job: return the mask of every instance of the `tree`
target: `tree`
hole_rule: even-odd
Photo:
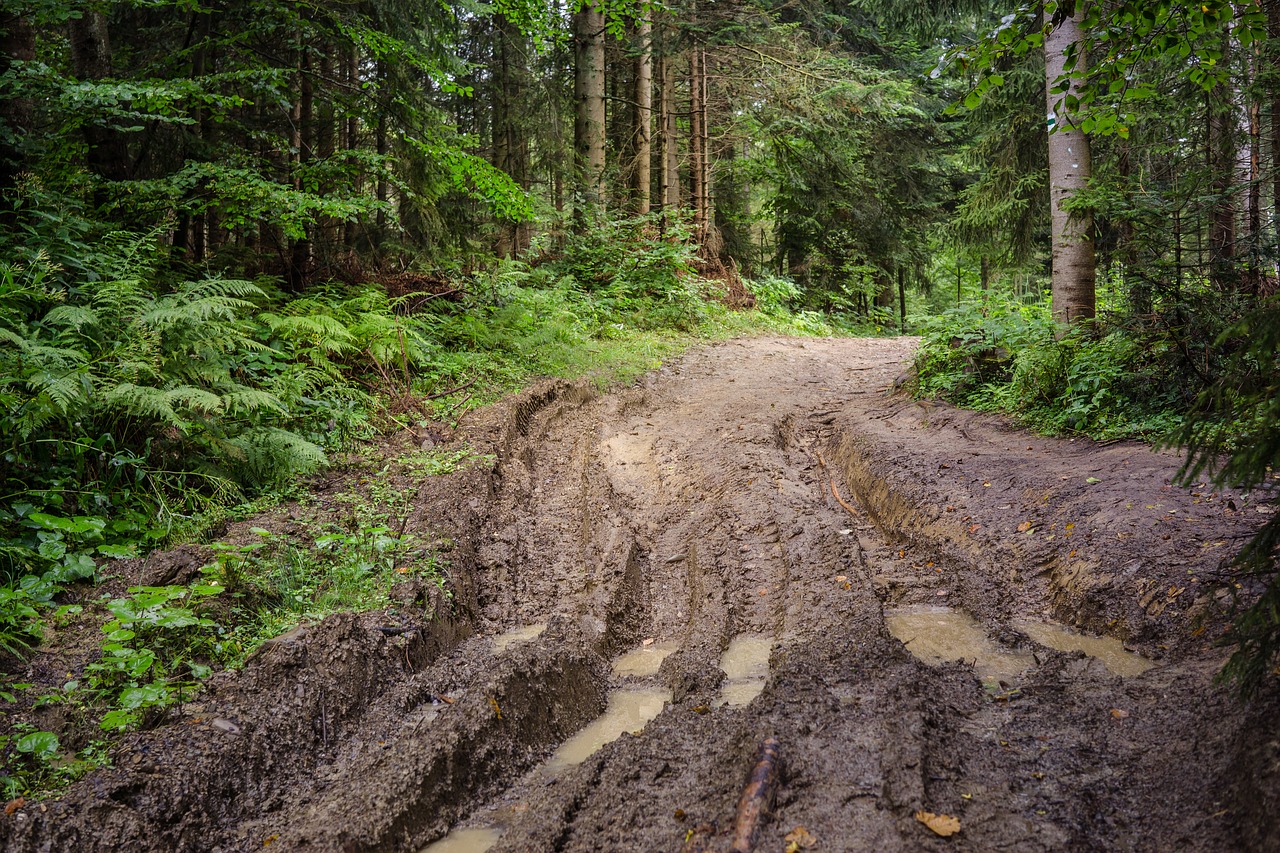
[[[586,1],[573,15],[573,34],[575,49],[574,79],[575,119],[574,127],[576,187],[580,197],[580,207],[577,214],[581,226],[587,219],[597,217],[603,212],[606,195],[605,182],[606,155],[605,56],[605,18],[600,6]]]
[[[1080,0],[1061,4],[1047,3],[1044,9],[1046,102],[1049,116],[1048,162],[1050,206],[1052,222],[1052,303],[1054,316],[1064,327],[1094,317],[1096,272],[1091,214],[1081,206],[1073,207],[1072,203],[1088,185],[1092,175],[1092,162],[1089,138],[1080,128],[1075,112],[1079,99],[1079,80],[1086,72],[1086,58],[1082,42],[1080,24],[1084,17],[1084,3]]]

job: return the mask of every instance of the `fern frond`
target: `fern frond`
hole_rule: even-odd
[[[196,411],[209,415],[219,414],[225,410],[224,402],[221,396],[208,390],[188,385],[182,385],[163,391],[164,396],[169,405],[175,407],[180,404],[189,410]]]
[[[197,300],[215,297],[233,297],[239,300],[243,300],[266,297],[265,292],[256,283],[246,280],[211,278],[202,280],[185,282],[179,289],[180,293],[189,300]]]
[[[85,371],[56,372],[40,370],[29,374],[26,379],[27,386],[35,395],[37,399],[43,398],[52,411],[59,415],[68,415],[73,409],[87,405],[93,390],[91,379]]]
[[[276,428],[265,427],[252,430],[230,439],[226,443],[235,447],[244,461],[236,472],[240,481],[262,485],[278,483],[294,477],[314,471],[328,463],[328,458],[320,447],[287,430]]]
[[[166,425],[185,430],[189,422],[178,412],[178,406],[205,414],[218,414],[223,408],[222,399],[214,393],[191,386],[184,385],[164,390],[130,383],[123,383],[106,391],[103,397],[104,404],[108,409],[121,411],[134,416],[151,418]]]
[[[238,386],[236,390],[227,392],[222,395],[222,399],[226,412],[231,415],[245,415],[261,411],[268,411],[286,415],[287,409],[281,401],[275,395],[263,390],[255,389],[244,386]]]
[[[310,344],[328,352],[341,352],[352,348],[357,341],[344,323],[334,317],[323,314],[304,316],[289,316],[267,313],[259,316],[274,333],[288,340]]]
[[[175,297],[166,297],[157,301],[151,308],[141,313],[138,318],[139,323],[159,329],[168,329],[185,323],[196,324],[206,323],[213,320],[228,322],[234,321],[242,312],[251,310],[254,306],[248,301],[226,296],[209,296],[200,299],[186,300]]]
[[[86,326],[98,325],[99,319],[98,311],[88,306],[82,305],[60,305],[53,308],[44,315],[42,322],[47,325],[78,332]]]

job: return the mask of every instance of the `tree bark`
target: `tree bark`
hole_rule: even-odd
[[[653,73],[652,28],[647,11],[637,25],[637,37],[639,52],[635,65],[635,126],[633,135],[635,148],[632,182],[633,202],[635,211],[641,215],[649,213],[651,206],[651,168],[652,146],[651,142]]]
[[[511,103],[512,77],[510,41],[508,31],[510,24],[505,15],[498,13],[495,24],[494,63],[492,77],[492,164],[500,170],[512,175],[514,138]],[[509,258],[515,254],[514,224],[499,220],[495,251],[498,258]]]
[[[1050,198],[1052,225],[1052,312],[1058,323],[1065,327],[1096,316],[1095,291],[1096,274],[1092,216],[1086,212],[1069,212],[1066,208],[1079,192],[1085,189],[1091,177],[1091,160],[1089,140],[1076,124],[1066,104],[1067,96],[1077,96],[1079,82],[1085,72],[1085,57],[1080,54],[1069,76],[1066,92],[1056,92],[1057,81],[1065,75],[1068,48],[1081,46],[1080,22],[1083,18],[1084,4],[1076,1],[1073,13],[1060,3],[1056,16],[1045,13],[1046,101],[1051,124],[1048,143]]]
[[[79,18],[72,20],[70,30],[70,49],[73,71],[77,78],[86,81],[96,81],[110,78],[112,71],[112,56],[106,19],[102,12],[87,8]],[[124,180],[128,175],[127,147],[120,133],[93,123],[85,123],[83,133],[87,145],[86,164],[92,172],[111,181]],[[98,194],[100,202],[104,199]]]
[[[581,208],[577,211],[579,227],[584,227],[588,219],[600,216],[604,208],[604,184],[606,136],[605,69],[605,36],[603,11],[596,5],[585,5],[572,17],[575,48],[575,163],[577,175],[577,188],[581,197]]]
[[[1280,84],[1273,76],[1269,89],[1270,101],[1271,159],[1270,166],[1272,177],[1272,227],[1275,234],[1280,235]],[[1267,17],[1267,30],[1272,53],[1268,59],[1273,69],[1280,64],[1280,37],[1280,0],[1264,0]]]
[[[897,271],[897,283],[900,314],[900,333],[905,335],[907,322],[907,306],[905,288],[905,272],[901,266]]]
[[[690,51],[690,186],[694,215],[695,240],[701,247],[708,237],[708,191],[707,161],[705,48],[695,45]]]
[[[679,165],[677,127],[674,105],[674,93],[676,82],[672,57],[664,52],[659,62],[661,88],[660,117],[662,144],[661,202],[665,213],[670,212],[674,213],[680,204],[679,181]]]

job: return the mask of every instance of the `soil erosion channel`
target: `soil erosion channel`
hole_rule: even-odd
[[[217,675],[199,706],[123,746],[115,768],[87,778],[45,812],[28,805],[3,823],[6,849],[262,850],[614,850],[1193,850],[1276,849],[1275,693],[1244,705],[1214,684],[1229,578],[1218,562],[1261,515],[1244,496],[1170,486],[1179,459],[1135,445],[1037,438],[993,418],[889,394],[914,341],[754,339],[704,347],[622,391],[599,396],[585,387],[552,381],[474,416],[454,437],[496,460],[423,486],[414,523],[450,539],[451,602],[424,592],[415,631],[386,632],[387,614],[334,616],[269,649],[242,672]],[[743,825],[739,799],[763,753],[777,757],[756,824]],[[937,836],[924,813],[957,817],[959,833]]]

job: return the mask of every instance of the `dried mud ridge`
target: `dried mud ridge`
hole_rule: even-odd
[[[450,540],[451,602],[416,589],[414,632],[387,634],[388,614],[338,615],[273,643],[240,673],[221,673],[177,719],[126,742],[111,769],[90,775],[59,801],[27,805],[0,821],[4,850],[416,851],[457,824],[499,826],[498,850],[729,850],[741,794],[768,738],[776,738],[775,797],[757,827],[756,849],[781,851],[798,826],[816,850],[1277,850],[1277,691],[1243,706],[1211,682],[1223,654],[1209,643],[1223,629],[1221,556],[1260,516],[1247,500],[1168,486],[1178,460],[1139,447],[1034,438],[993,418],[886,395],[912,341],[754,339],[706,347],[618,392],[599,397],[582,386],[551,382],[479,414],[456,436],[497,461],[423,483],[413,524]],[[968,663],[924,663],[886,630],[886,613],[942,604],[969,614],[997,647],[1034,656],[1015,684],[985,686]],[[626,680],[671,696],[657,718],[573,766],[536,770],[557,747],[604,711],[610,689],[621,684],[609,661],[650,641],[672,651],[655,674]],[[1016,626],[1043,618],[1123,640],[1157,665],[1136,677],[1119,678],[1096,660],[1039,645]],[[744,635],[773,644],[764,691],[745,705],[720,704],[723,651]],[[914,817],[919,810],[958,817],[961,832],[942,839]],[[492,636],[543,623],[542,633],[499,649]]]

